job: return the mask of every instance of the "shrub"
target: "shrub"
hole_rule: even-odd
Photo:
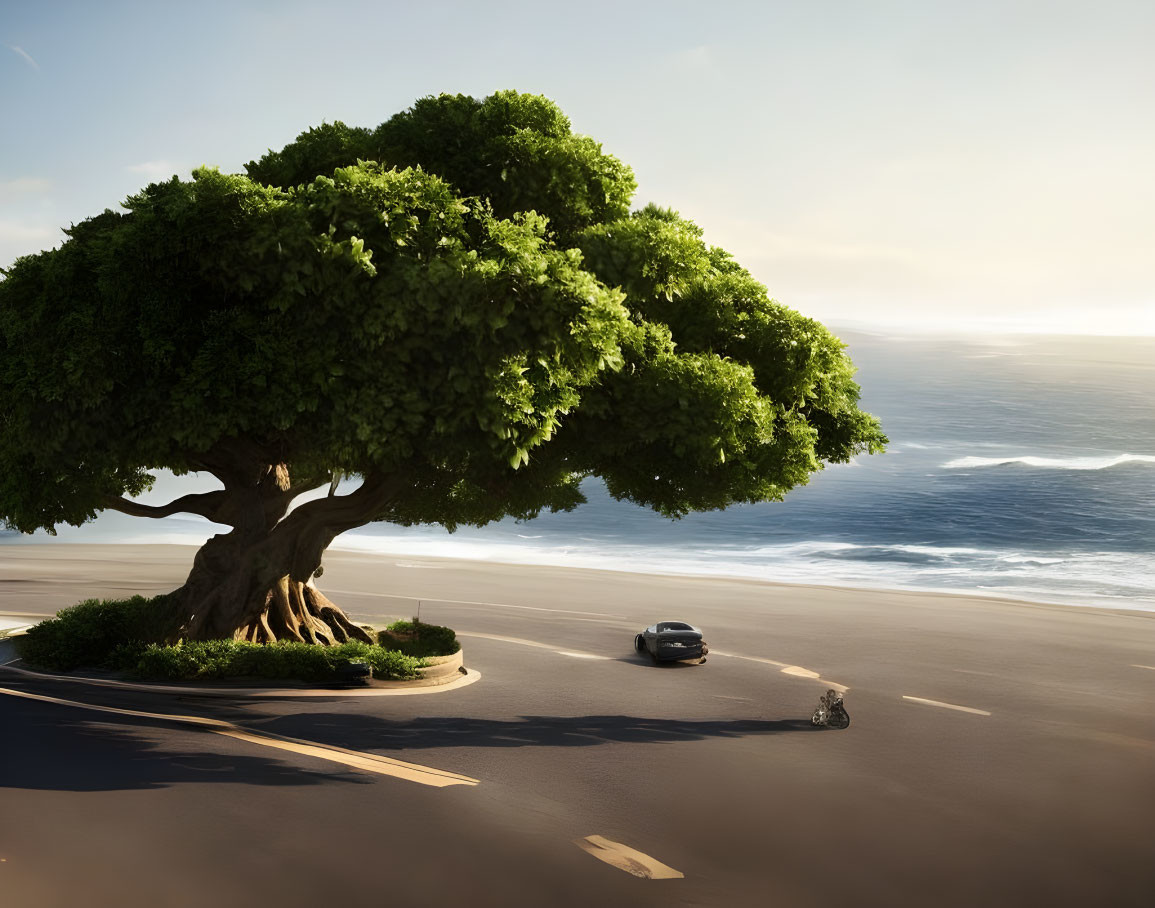
[[[89,600],[62,611],[16,638],[18,655],[31,665],[55,671],[92,668],[125,672],[146,679],[167,681],[254,678],[324,682],[336,680],[338,669],[352,659],[368,663],[375,678],[385,680],[419,677],[424,655],[440,655],[447,638],[454,653],[458,648],[453,630],[422,624],[406,652],[394,644],[374,645],[354,641],[330,647],[294,642],[265,645],[225,640],[183,641],[174,645],[163,645],[174,612],[166,607],[168,596],[147,599],[139,596],[124,600]],[[406,621],[392,627],[410,626]]]
[[[380,679],[402,679],[415,677],[419,675],[419,671],[412,666],[424,666],[424,659],[375,645],[367,655],[366,660],[372,669],[374,677]]]
[[[411,621],[399,621],[392,624],[378,634],[378,642],[381,646],[413,656],[441,656],[454,654],[461,648],[454,631],[447,627],[421,623],[415,618]]]
[[[166,625],[171,617],[171,610],[166,608],[168,597],[162,596],[152,599],[137,596],[124,600],[104,600],[90,599],[59,612],[55,618],[37,624],[17,640],[18,653],[22,659],[33,665],[53,670],[68,671],[81,667],[98,668],[118,668],[126,655],[125,646],[132,645],[142,650],[145,644],[163,639]]]
[[[134,670],[143,654],[149,645],[142,641],[129,641],[118,645],[109,655],[106,666],[114,671],[127,672]]]
[[[152,679],[174,681],[198,676],[200,667],[197,657],[198,653],[190,646],[181,645],[163,646],[153,644],[148,646],[131,673]]]
[[[144,678],[158,680],[210,680],[232,678],[257,678],[323,682],[336,680],[338,668],[350,661],[366,661],[376,679],[387,680],[419,677],[422,659],[386,650],[379,646],[353,642],[330,647],[294,642],[282,642],[267,645],[236,641],[184,641],[172,646],[149,645],[141,654],[131,673]]]

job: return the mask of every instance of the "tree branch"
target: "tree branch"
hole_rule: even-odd
[[[271,530],[275,526],[283,519],[292,502],[301,495],[320,487],[321,483],[310,480],[297,484],[291,484],[288,488],[274,492],[266,492],[263,505],[267,528]]]
[[[384,475],[380,474],[367,474],[361,486],[348,494],[315,499],[300,506],[286,519],[304,523],[315,523],[338,528],[339,532],[367,523],[377,517],[389,503],[395,499],[406,486],[407,478],[401,474]]]
[[[221,490],[210,492],[185,495],[167,504],[158,506],[150,506],[121,497],[109,496],[104,503],[105,508],[118,511],[133,516],[155,518],[161,518],[177,513],[193,513],[214,521],[229,524],[220,518],[220,512],[227,499],[226,493]]]
[[[354,491],[345,495],[322,498],[307,502],[285,517],[273,531],[272,537],[293,539],[294,554],[291,575],[294,580],[307,581],[319,563],[324,551],[332,540],[342,532],[365,524],[380,516],[387,506],[398,498],[409,485],[410,477],[404,473],[385,474],[371,473],[365,475],[362,485]]]

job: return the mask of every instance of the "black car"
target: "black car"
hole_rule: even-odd
[[[642,655],[648,653],[654,662],[669,661],[697,660],[698,664],[705,663],[708,646],[704,641],[701,630],[687,623],[678,621],[663,621],[650,626],[635,636],[635,650]]]

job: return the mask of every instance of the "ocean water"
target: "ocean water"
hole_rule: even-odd
[[[974,592],[1048,602],[1155,610],[1155,338],[1010,337],[920,338],[841,332],[858,367],[864,407],[879,416],[892,441],[887,453],[828,468],[779,503],[741,506],[669,521],[637,506],[613,501],[596,480],[584,486],[590,502],[573,512],[449,533],[437,527],[400,528],[379,523],[343,534],[334,547],[406,556],[427,555],[652,572],[706,574],[825,585]],[[111,514],[80,530],[61,530],[64,541],[202,541],[215,529],[200,519],[137,520]],[[149,498],[155,500],[196,487],[196,478],[165,478]]]

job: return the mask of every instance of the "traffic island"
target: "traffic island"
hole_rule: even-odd
[[[382,630],[364,625],[365,636],[380,642],[349,641],[331,646],[290,641],[264,644],[232,640],[180,641],[174,644],[147,643],[149,636],[135,633],[142,625],[132,619],[146,609],[149,601],[137,598],[123,601],[86,601],[34,626],[6,631],[0,662],[40,677],[86,677],[95,682],[159,689],[163,685],[211,685],[226,689],[392,689],[440,687],[459,681],[469,674],[464,667],[463,654],[452,629],[416,622],[397,622]]]

